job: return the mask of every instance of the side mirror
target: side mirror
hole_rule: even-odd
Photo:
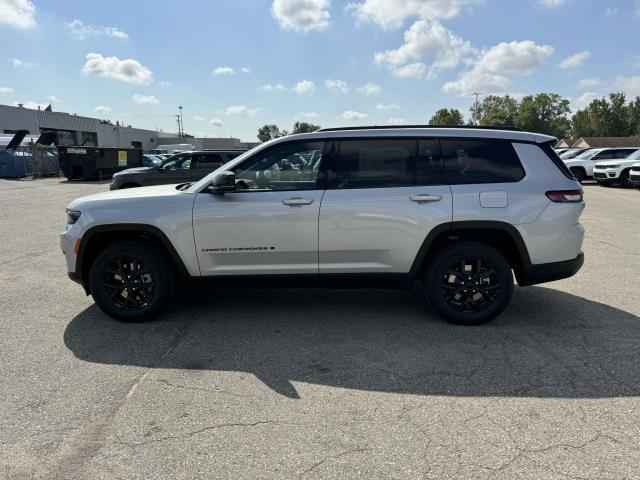
[[[212,182],[208,189],[212,193],[220,193],[231,192],[236,190],[235,178],[235,174],[230,171],[224,171],[215,177]]]

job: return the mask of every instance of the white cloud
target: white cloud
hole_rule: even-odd
[[[315,112],[300,112],[293,118],[301,118],[314,119],[319,117],[319,114]]]
[[[618,89],[624,91],[628,96],[633,97],[640,96],[640,76],[627,77],[625,76],[618,76],[614,82],[614,86]]]
[[[282,29],[303,32],[321,31],[325,29],[329,26],[330,18],[329,7],[330,9],[330,0],[274,0],[270,11]]]
[[[602,84],[601,80],[597,78],[591,77],[592,78],[587,78],[579,80],[577,87],[579,89],[587,89],[592,88],[598,86]]]
[[[234,106],[230,106],[224,111],[226,115],[240,115],[245,116],[250,118],[254,117],[259,110],[258,108],[254,109],[251,109],[243,105],[236,105]]]
[[[118,39],[125,40],[129,38],[128,34],[120,30],[116,27],[106,26],[96,26],[88,24],[84,24],[81,20],[76,19],[65,24],[65,27],[72,35],[81,40],[85,39],[90,36],[106,36]]]
[[[51,95],[47,97],[51,102],[57,103],[61,103],[61,102],[55,95]]]
[[[43,110],[50,104],[46,103],[42,103],[31,101],[27,101],[25,102],[14,102],[11,106],[19,107],[21,104],[23,108],[38,110],[37,109]]]
[[[363,23],[374,23],[384,28],[400,27],[407,18],[436,19],[447,19],[458,15],[463,8],[481,3],[483,0],[365,0],[358,3],[350,3],[347,8],[355,12],[358,22]]]
[[[576,68],[583,64],[587,60],[591,57],[591,53],[588,51],[582,51],[566,58],[558,65],[562,69],[571,69]]]
[[[325,84],[326,88],[335,92],[340,93],[347,93],[351,90],[347,83],[341,80],[337,79],[326,79]]]
[[[248,67],[242,67],[240,70],[241,72],[245,74],[249,74],[251,73],[251,69]]]
[[[213,126],[218,127],[224,127],[224,123],[221,119],[217,118],[211,118],[208,123]]]
[[[205,122],[205,118],[199,115],[196,115],[192,117],[192,118],[194,122],[198,122],[200,123]]]
[[[112,110],[111,107],[107,106],[99,105],[101,106],[97,106],[92,110],[96,113],[101,115],[105,115],[111,113]]]
[[[36,8],[32,2],[28,0],[0,0],[0,24],[2,24],[21,29],[26,29],[34,27],[36,24],[35,18]]]
[[[390,125],[402,125],[406,123],[406,120],[403,118],[392,117],[387,120],[387,123]]]
[[[382,89],[379,85],[370,82],[363,85],[357,89],[358,92],[363,93],[367,95],[374,95],[379,93],[383,90]]]
[[[566,3],[566,0],[540,0],[540,4],[544,6],[549,8],[553,8],[558,7]]]
[[[271,85],[272,84],[267,84],[260,87],[259,88],[260,91],[269,92],[278,91],[282,91],[287,90],[285,86],[281,84],[277,84]]]
[[[365,113],[360,112],[351,110],[348,110],[343,112],[340,116],[342,118],[348,120],[358,120],[363,119],[368,117],[369,116]]]
[[[117,57],[106,57],[97,53],[90,53],[86,55],[86,62],[81,72],[86,75],[92,75],[114,79],[138,85],[145,85],[150,84],[153,80],[151,70],[141,64],[137,60],[131,59],[121,59]]]
[[[375,108],[378,110],[382,111],[399,110],[401,109],[401,107],[395,103],[385,104],[381,102]]]
[[[586,107],[594,100],[602,96],[595,92],[586,92],[577,98],[572,100],[572,110],[575,111]]]
[[[392,67],[392,73],[396,76],[402,78],[422,78],[426,77],[427,72],[427,68],[425,64],[419,62],[405,65],[401,67]]]
[[[158,84],[159,86],[164,88],[168,87],[172,85],[171,82],[164,80],[162,80],[158,82]]]
[[[33,63],[21,60],[22,59],[15,58],[11,58],[11,62],[14,69],[16,69],[33,70],[37,68],[37,65]]]
[[[620,10],[616,7],[608,7],[605,12],[606,17],[607,16],[611,16],[616,15],[619,11]]]
[[[445,83],[441,89],[445,92],[460,95],[467,95],[476,91],[487,93],[504,93],[511,85],[511,80],[504,75],[508,74],[525,76],[529,75],[542,65],[545,59],[553,53],[553,47],[546,45],[537,45],[531,41],[514,42],[501,43],[483,52],[476,60],[470,69],[459,74],[457,80]]]
[[[141,94],[135,93],[132,98],[135,103],[141,105],[157,105],[159,102],[155,96],[151,95],[147,96]]]
[[[469,42],[457,36],[447,29],[439,21],[431,21],[422,19],[415,22],[404,34],[404,42],[399,48],[375,53],[374,58],[375,63],[379,65],[386,65],[394,75],[402,77],[422,77],[426,76],[433,77],[440,71],[454,68],[462,61],[465,56],[473,54],[475,51]],[[431,64],[427,71],[426,60]]]
[[[10,87],[8,87],[0,86],[0,94],[13,93],[14,91],[14,89]]]
[[[297,94],[302,95],[306,95],[313,94],[316,89],[315,84],[311,81],[307,80],[303,80],[298,82],[293,89]]]
[[[235,74],[235,70],[233,68],[226,66],[216,67],[212,72],[212,75],[217,76],[227,75],[231,75]]]

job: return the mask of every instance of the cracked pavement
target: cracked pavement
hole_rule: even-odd
[[[56,179],[20,182],[0,180],[0,199],[5,208],[0,216],[0,479],[85,479],[332,478],[623,479],[640,478],[640,299],[640,191],[585,186],[587,205],[582,221],[587,230],[585,268],[574,278],[541,286],[516,290],[512,305],[496,322],[475,329],[448,325],[433,315],[421,300],[420,292],[369,290],[209,290],[204,287],[184,287],[156,322],[125,325],[104,316],[78,286],[67,279],[57,237],[65,221],[64,206],[75,197],[108,189],[106,183],[70,183]]]

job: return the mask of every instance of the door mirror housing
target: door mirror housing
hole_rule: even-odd
[[[220,193],[231,192],[236,190],[235,178],[235,174],[230,171],[224,171],[217,175],[213,180],[211,184],[208,188],[209,192],[214,193]]]

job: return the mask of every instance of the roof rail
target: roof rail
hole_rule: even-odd
[[[458,129],[470,129],[493,130],[516,131],[522,131],[520,128],[508,126],[483,126],[461,125],[384,125],[377,125],[373,126],[364,126],[342,127],[323,128],[316,131],[319,132],[343,131],[348,130],[368,130],[391,129],[435,129],[439,128]]]

